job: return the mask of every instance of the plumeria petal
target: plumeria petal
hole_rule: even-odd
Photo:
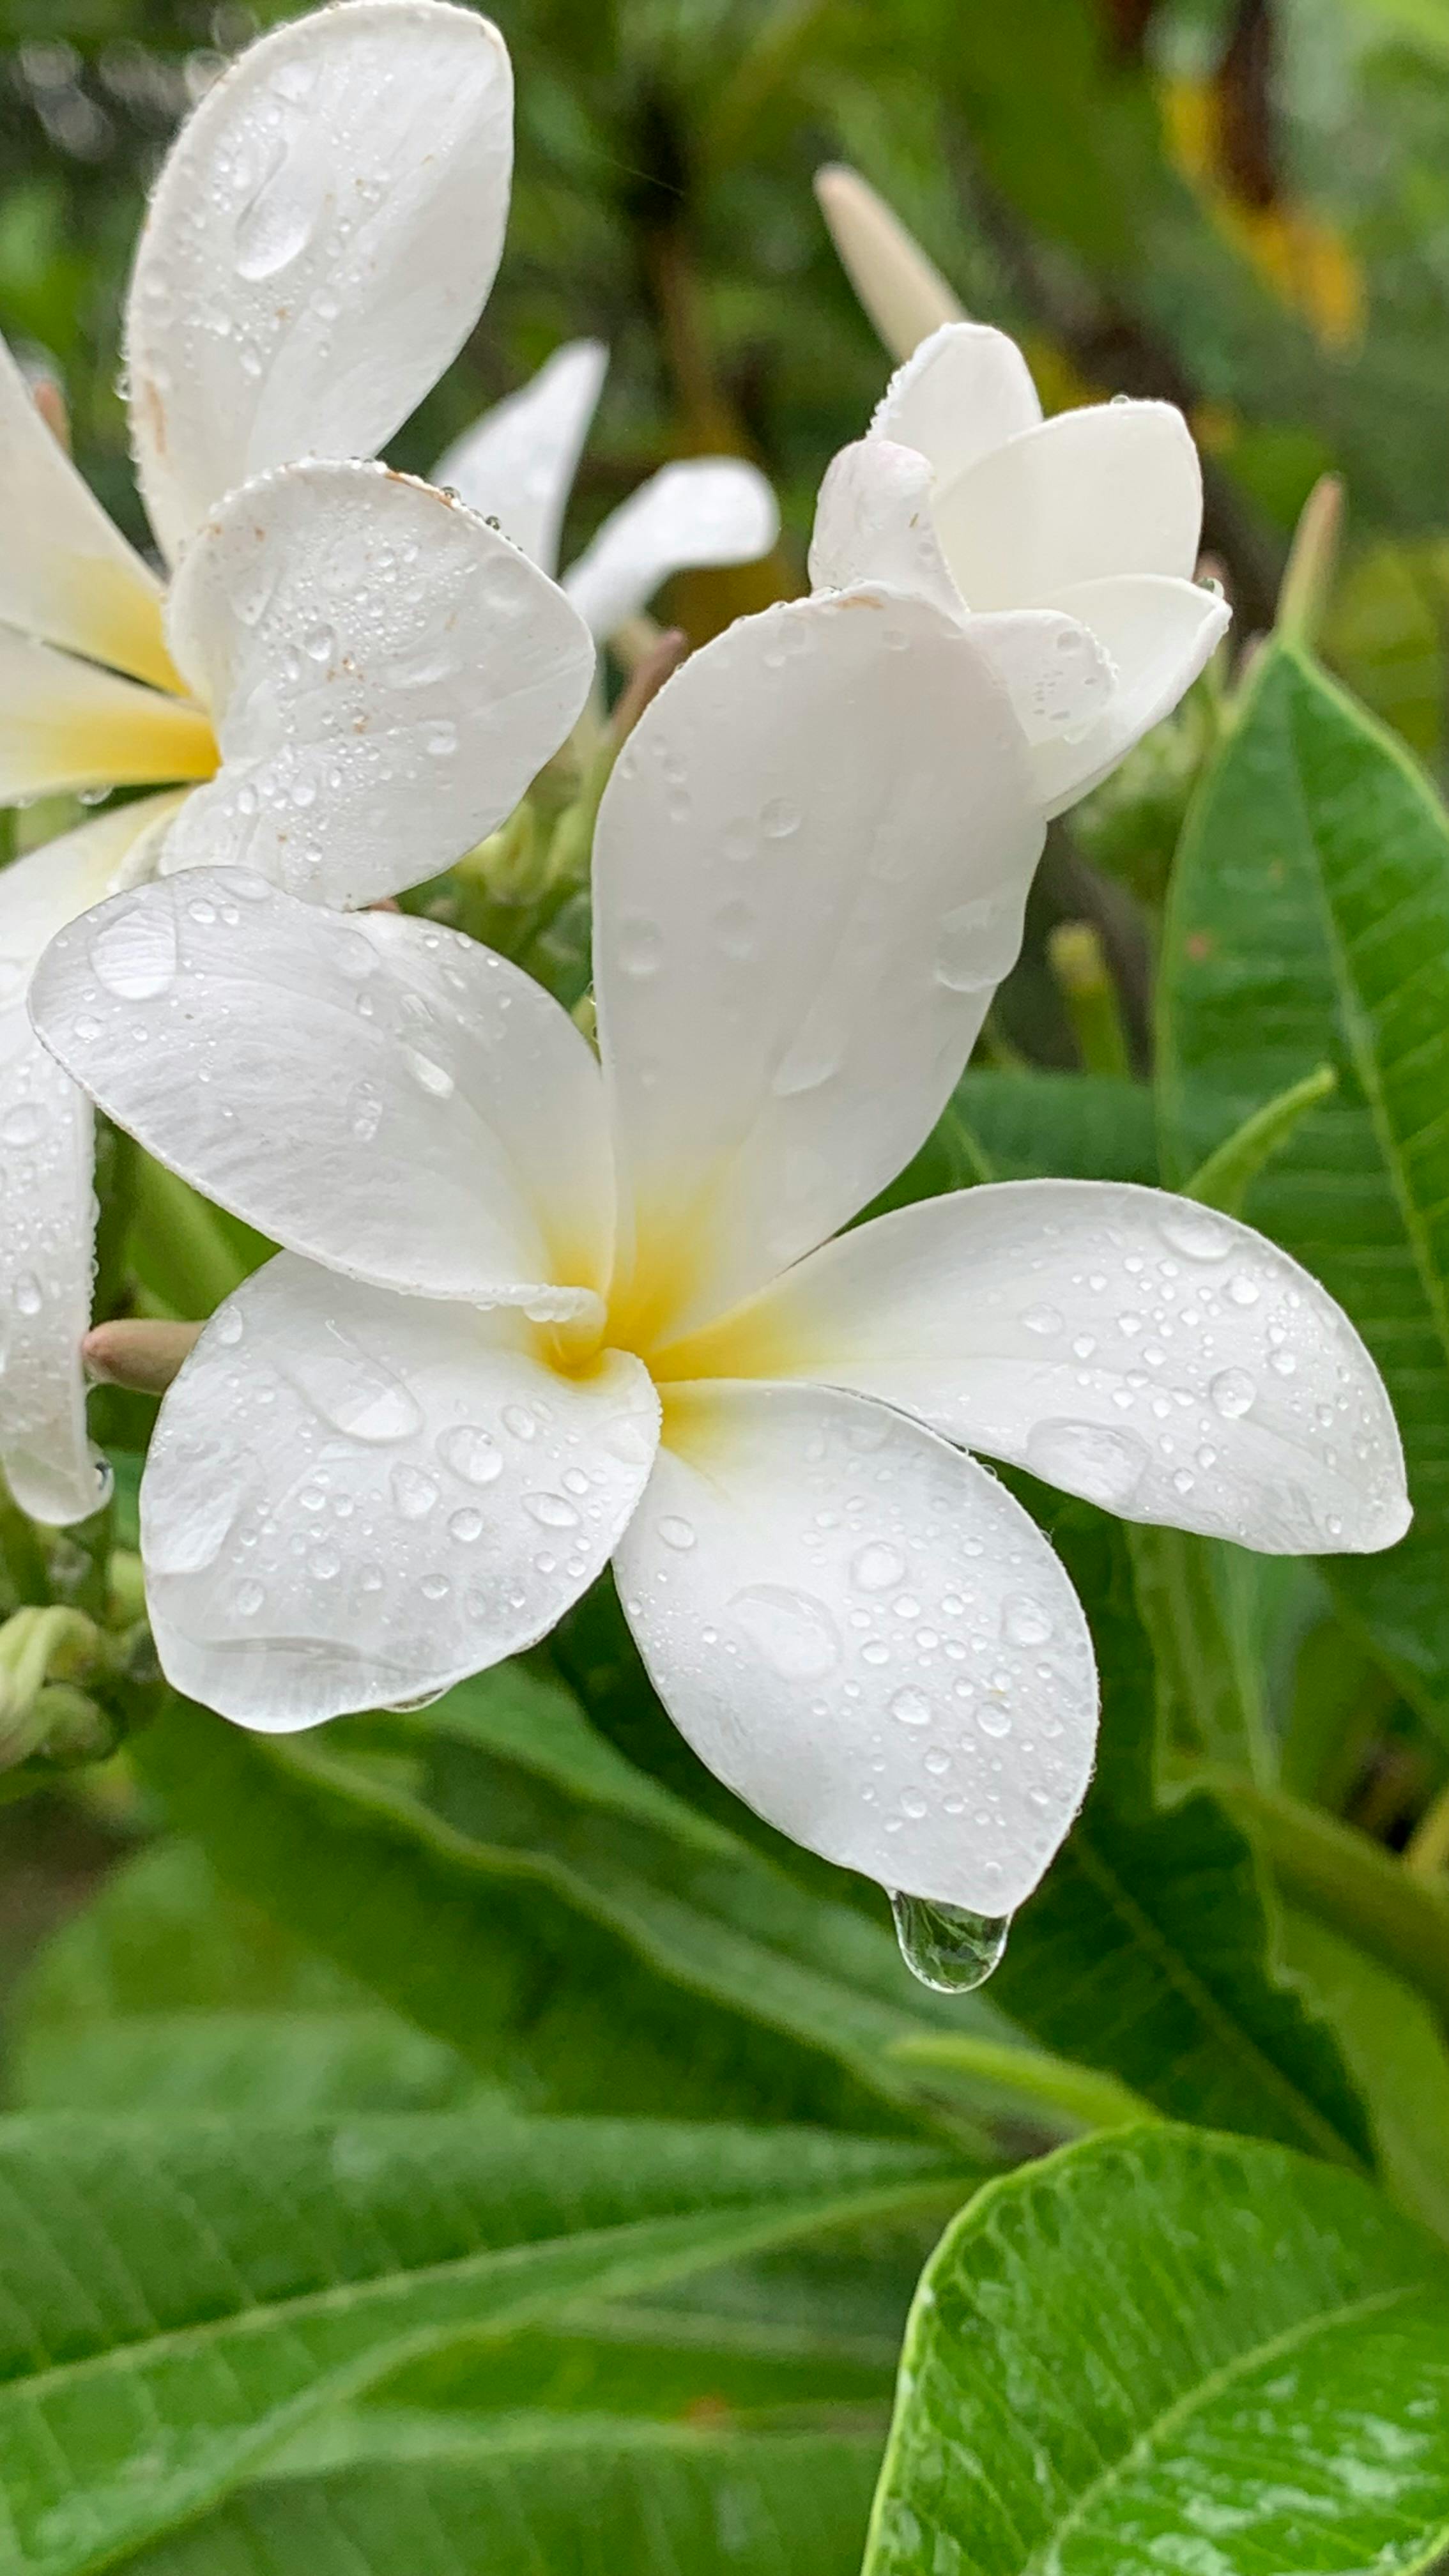
[[[631,1347],[720,1312],[844,1221],[902,1165],[938,1115],[1020,939],[1023,900],[1042,839],[1009,706],[959,625],[921,601],[865,590],[798,601],[740,622],[688,661],[649,708],[616,766],[600,811],[595,849],[595,954],[601,1047],[612,1106],[622,1200],[633,1209],[637,1293]]]
[[[1047,814],[1061,812],[1106,777],[1141,737],[1174,708],[1206,664],[1230,623],[1231,613],[1222,597],[1197,584],[1161,575],[1136,574],[1075,585],[1061,592],[1051,605],[1086,628],[1113,673],[1114,685],[1100,718],[1075,740],[1063,735],[1041,749],[1036,767]]]
[[[597,639],[604,640],[644,608],[665,580],[685,569],[752,562],[770,550],[778,532],[778,512],[771,487],[757,468],[735,457],[700,457],[669,464],[650,478],[603,522],[590,545],[565,575],[564,588]]]
[[[667,1710],[702,1760],[761,1815],[810,1849],[896,1889],[1002,1917],[1032,1890],[1062,1838],[1087,1784],[1095,1735],[1097,1689],[1087,1624],[1062,1567],[1023,1509],[974,1461],[888,1409],[815,1388],[715,1385],[667,1388],[662,1446],[645,1498],[615,1561],[626,1613]]]
[[[563,345],[523,388],[496,404],[452,445],[433,468],[431,481],[452,490],[479,515],[495,519],[505,535],[549,575],[556,574],[563,520],[584,443],[601,392],[609,357],[602,342],[584,339]]]
[[[1202,513],[1201,475],[1195,446],[1180,412],[1165,402],[1115,402],[1062,413],[982,455],[953,480],[939,479],[935,497],[936,532],[960,590],[973,610],[1011,609],[1056,598],[1071,584],[1136,572],[1189,577],[1197,559]]]
[[[369,456],[400,426],[463,344],[487,298],[502,247],[511,174],[512,76],[504,42],[487,19],[436,0],[352,0],[277,28],[239,57],[184,126],[161,173],[139,245],[125,319],[132,430],[142,486],[158,540],[173,558],[216,501],[251,476],[306,454]]]
[[[316,901],[359,905],[433,876],[507,816],[578,718],[593,672],[593,643],[561,591],[504,537],[432,487],[371,464],[310,462],[282,468],[233,494],[196,537],[174,582],[167,623],[177,661],[214,709],[224,765],[214,784],[182,813],[166,865],[241,863]]]
[[[886,439],[868,438],[846,447],[832,460],[820,487],[809,555],[809,575],[815,589],[844,589],[861,582],[876,582],[923,596],[948,613],[964,615],[965,605],[936,539],[932,507],[934,470],[923,453]]]
[[[601,1086],[589,1047],[558,1004],[529,976],[462,935],[397,913],[343,917],[297,901],[243,872],[194,870],[124,894],[63,932],[46,953],[31,989],[35,1023],[60,1061],[149,1151],[284,1246],[361,1278],[434,1298],[514,1301],[563,1318],[595,1309],[609,1261],[610,1180]]]
[[[5,344],[0,340],[0,491],[4,494],[5,542],[0,558],[0,622],[53,644],[66,646],[164,688],[177,685],[162,630],[160,584],[108,518],[37,409],[32,390]]]
[[[860,302],[888,350],[905,359],[923,338],[961,313],[954,293],[886,202],[852,168],[839,164],[822,167],[815,176],[815,193],[843,265]]]
[[[644,1489],[657,1443],[658,1400],[640,1363],[610,1352],[587,1374],[567,1379],[539,1361],[523,1319],[366,1289],[283,1255],[252,1276],[212,1319],[163,1404],[142,1487],[142,1540],[153,1632],[164,1669],[175,1686],[253,1728],[289,1732],[343,1712],[429,1695],[537,1641],[600,1572]]]
[[[856,1388],[912,1413],[944,1433],[1127,1517],[1224,1537],[1270,1554],[1379,1550],[1402,1535],[1410,1520],[1399,1437],[1381,1377],[1347,1317],[1316,1281],[1253,1229],[1188,1200],[1134,1185],[1044,1180],[993,1185],[916,1204],[827,1245],[730,1323],[672,1357],[670,1368],[796,1378]]]
[[[102,895],[138,843],[160,826],[173,800],[145,799],[108,813],[11,863],[4,871],[3,953],[0,957],[0,1421],[0,1459],[12,1493],[25,1510],[44,1522],[65,1523],[87,1517],[104,1499],[103,1481],[86,1435],[80,1343],[90,1317],[94,1213],[91,1106],[31,1031],[25,996],[33,962],[56,929]]]
[[[217,754],[210,726],[200,709],[0,626],[0,802],[115,785],[211,777]]]
[[[810,574],[815,588],[838,588],[869,580],[920,594],[957,617],[968,613],[937,541],[932,513],[933,470],[920,453],[873,437],[844,450],[832,462],[821,488],[810,554]],[[1061,795],[1061,781],[1089,767],[1082,737],[1096,735],[1117,688],[1114,660],[1088,624],[1058,606],[1000,611],[971,618],[971,637],[1007,692],[1028,745],[1045,753],[1045,763],[1032,762],[1040,798],[1049,811]],[[1154,588],[1207,601],[1192,585],[1158,582]],[[1142,670],[1139,698],[1157,684],[1151,669]],[[1085,585],[1089,598],[1112,585]],[[1140,616],[1146,648],[1148,617]]]
[[[869,435],[915,449],[929,460],[943,489],[975,462],[1041,422],[1041,406],[1025,357],[1010,336],[987,326],[960,321],[934,331],[894,375],[874,414]]]

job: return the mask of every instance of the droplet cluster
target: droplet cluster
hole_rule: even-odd
[[[897,1415],[853,1399],[773,1388],[747,1398],[725,1393],[701,1475],[667,1451],[618,1561],[626,1612],[670,1683],[671,1712],[707,1760],[806,1844],[897,1887],[930,1886],[996,1917],[1010,1911],[1056,1843],[1084,1785],[1096,1704],[1090,1645],[1080,1610],[1058,1563],[995,1479]]]
[[[311,1690],[353,1706],[469,1672],[543,1633],[604,1563],[647,1474],[653,1446],[654,1398],[635,1362],[611,1362],[582,1390],[532,1357],[524,1327],[506,1318],[350,1287],[285,1256],[249,1282],[213,1321],[154,1437],[145,1487],[145,1553],[160,1627],[203,1653],[207,1642],[250,1641],[279,1668],[306,1669]]]

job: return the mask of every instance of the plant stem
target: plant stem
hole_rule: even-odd
[[[1442,2015],[1449,2015],[1449,1892],[1412,1871],[1362,1833],[1276,1789],[1213,1765],[1192,1766],[1190,1780],[1211,1788],[1240,1823],[1256,1831],[1286,1895],[1327,1924],[1357,1940],[1359,1945],[1426,1996]]]

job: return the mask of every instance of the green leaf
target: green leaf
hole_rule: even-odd
[[[6,2202],[6,2307],[0,2321],[0,2471],[9,2519],[0,2564],[37,2576],[80,2576],[218,2499],[283,2439],[329,2404],[355,2394],[412,2351],[468,2334],[490,2337],[547,2320],[581,2297],[618,2298],[832,2221],[919,2204],[951,2189],[951,2167],[930,2151],[806,2132],[690,2128],[684,2124],[524,2121],[465,2112],[323,2125],[212,2119],[165,2122],[19,2118],[0,2128],[0,2182]]]
[[[1358,2180],[1264,2145],[1164,2127],[1094,2139],[985,2188],[951,2227],[926,2272],[907,2336],[897,2413],[873,2520],[865,2576],[1155,2576],[1168,2567],[1214,2576],[1339,2576],[1371,2568],[1380,2576],[1428,2567],[1449,2534],[1449,2255]]]
[[[1342,1606],[1408,1692],[1449,1737],[1449,1290],[1449,823],[1411,759],[1322,674],[1281,644],[1262,655],[1235,725],[1193,808],[1180,850],[1164,938],[1159,1038],[1165,1162],[1180,1178],[1246,1119],[1327,1061],[1339,1076],[1335,1097],[1308,1114],[1249,1191],[1244,1213],[1322,1279],[1352,1317],[1385,1375],[1403,1435],[1416,1520],[1406,1540],[1382,1556],[1326,1558],[1323,1568]]]
[[[496,2570],[503,2576],[733,2576],[857,2576],[880,2450],[879,2436],[839,2432],[767,2436],[620,2425],[575,2432],[548,2421],[492,2437],[445,2420],[364,2417],[345,2429],[358,2441],[359,2458],[326,2470],[270,2477],[242,2493],[206,2521],[127,2562],[140,2576],[302,2576],[461,2576],[461,2570]]]
[[[821,1902],[632,1768],[589,1728],[563,1688],[513,1664],[464,1687],[419,1719],[367,1721],[313,1738],[258,1738],[178,1702],[137,1742],[137,1757],[178,1821],[203,1839],[216,1870],[395,2009],[536,2107],[822,2120],[832,2127],[918,2129],[948,2082],[914,2077],[888,2054],[893,2040],[945,2015],[903,1970],[889,1934],[848,1907]],[[380,1743],[408,1753],[413,1783],[346,1755]],[[998,2017],[983,2004],[976,2025],[1004,2036]],[[991,2151],[977,2131],[977,2161]]]
[[[991,1989],[1006,2012],[1044,2046],[1110,2072],[1165,2113],[1281,2141],[1328,2157],[1368,2161],[1369,2146],[1364,2111],[1331,2032],[1279,1973],[1268,1897],[1248,1837],[1209,1793],[1161,1805],[1155,1790],[1156,1709],[1153,1657],[1137,1611],[1126,1535],[1114,1524],[1075,1504],[1062,1509],[1051,1532],[1089,1613],[1102,1681],[1103,1711],[1097,1770],[1080,1818],[1042,1887],[1019,1913]]]
[[[1449,2057],[1441,2027],[1423,1998],[1374,1958],[1312,1916],[1288,1908],[1282,1925],[1285,1961],[1333,2021],[1347,2060],[1368,2105],[1379,2167],[1385,2187],[1398,2204],[1449,2241]]]
[[[1255,1112],[1218,1147],[1184,1184],[1185,1194],[1206,1205],[1231,1214],[1239,1214],[1248,1189],[1267,1164],[1288,1142],[1304,1115],[1330,1097],[1338,1082],[1333,1068],[1324,1065]]]
[[[1152,1094],[1145,1085],[1124,1078],[1022,1069],[1018,1071],[967,1070],[935,1129],[909,1165],[864,1214],[869,1216],[985,1180],[1005,1180],[1037,1176],[1092,1177],[1155,1183],[1159,1175]]]

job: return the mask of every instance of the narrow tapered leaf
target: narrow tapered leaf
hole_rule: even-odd
[[[873,2576],[1158,2576],[1169,2567],[1212,2575],[1401,2576],[1430,2565],[1449,2534],[1449,2254],[1362,2182],[1276,2148],[1165,2126],[1090,2140],[984,2189],[951,2228],[926,2271],[907,2335],[897,2412],[866,2557]]]
[[[305,2576],[505,2576],[772,2576],[857,2576],[881,2444],[873,2434],[749,2435],[607,2425],[581,2434],[547,2423],[491,2438],[425,2419],[369,2422],[352,2428],[361,2456],[331,2468],[259,2481],[202,2523],[126,2562],[138,2576]]]
[[[1070,1505],[1055,1514],[1052,1534],[1089,1612],[1102,1680],[1103,1716],[1097,1771],[1082,1812],[1043,1886],[1020,1912],[992,1986],[1001,2005],[1041,2044],[1110,2072],[1165,2113],[1274,2139],[1330,2157],[1368,2162],[1366,2114],[1330,2028],[1310,2011],[1277,1962],[1270,1900],[1248,1837],[1210,1793],[1163,1804],[1155,1780],[1156,1700],[1151,1646],[1139,1617],[1125,1532],[1084,1506]]]
[[[1320,1277],[1353,1318],[1385,1376],[1404,1439],[1415,1519],[1408,1537],[1382,1556],[1325,1558],[1323,1567],[1341,1603],[1406,1689],[1449,1737],[1449,1101],[1449,820],[1409,755],[1323,674],[1286,645],[1265,652],[1225,746],[1194,803],[1178,856],[1164,938],[1158,1038],[1165,1170],[1180,1182],[1243,1121],[1327,1063],[1338,1076],[1334,1095],[1305,1116],[1248,1192],[1244,1213]]]
[[[601,2106],[676,2115],[820,2119],[835,2127],[919,2129],[939,2091],[888,2054],[897,2036],[942,2018],[942,2005],[907,1978],[888,1933],[847,1907],[821,1902],[633,1769],[588,1728],[563,1688],[511,1665],[466,1686],[418,1721],[362,1722],[308,1738],[256,1738],[179,1702],[138,1741],[138,1756],[176,1821],[202,1838],[217,1870],[398,2011],[532,2103],[570,2111]],[[380,1741],[392,1750],[384,1765],[351,1758]],[[1002,2036],[999,2017],[981,2006],[976,2022]]]
[[[223,2496],[281,2439],[427,2345],[542,2323],[582,2297],[620,2298],[822,2225],[946,2196],[951,2167],[928,2150],[796,2131],[697,2129],[684,2124],[530,2121],[465,2112],[322,2124],[203,2119],[16,2118],[0,2129],[0,2189],[5,2204],[6,2300],[0,2315],[0,2488],[7,2502],[0,2568],[31,2576],[81,2576]]]

